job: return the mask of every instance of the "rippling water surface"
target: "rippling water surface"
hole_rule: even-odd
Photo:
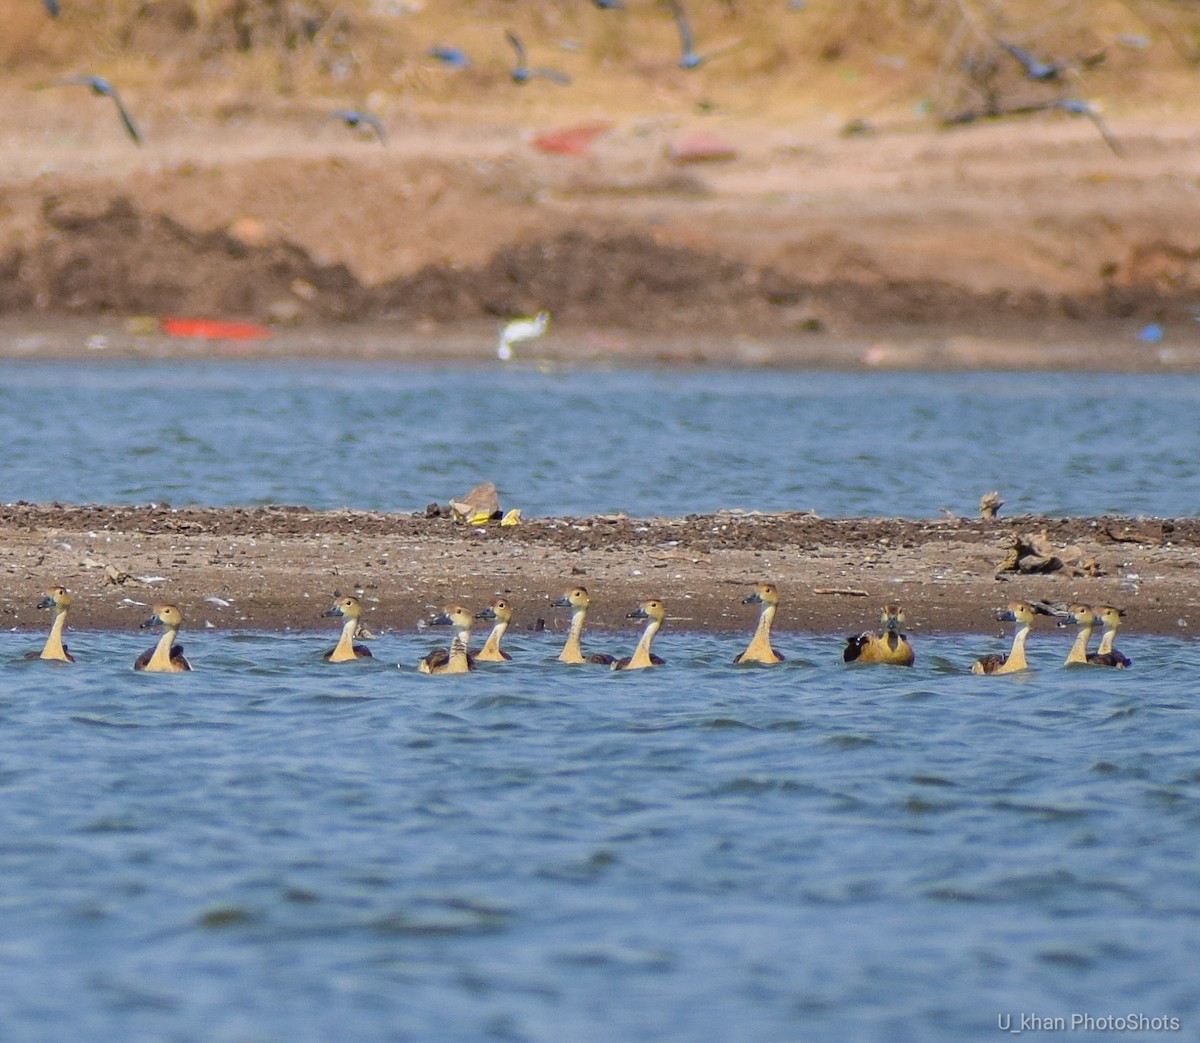
[[[973,515],[981,493],[998,487],[1010,513],[1191,515],[1200,510],[1195,461],[1200,457],[1200,377],[1042,374],[837,374],[783,371],[556,371],[238,362],[147,362],[94,365],[0,362],[0,436],[6,449],[4,500],[231,505],[277,503],[408,511],[461,494],[480,481],[495,481],[504,503],[534,515],[579,515],[622,510],[641,517],[741,508],[768,511],[810,509],[826,516],[889,515],[935,517],[940,506]]]
[[[336,666],[318,662],[325,635],[189,634],[192,675],[139,675],[128,668],[141,643],[118,634],[75,633],[75,666],[19,661],[30,635],[0,636],[3,917],[0,921],[0,1037],[9,1040],[956,1040],[993,1037],[1004,1013],[1176,1016],[1193,1032],[1200,1014],[1200,767],[1196,645],[1158,637],[1128,642],[1135,668],[1125,673],[1059,668],[1067,643],[1047,634],[1033,653],[1038,670],[1018,678],[977,678],[965,672],[980,643],[959,637],[921,640],[915,669],[843,667],[834,638],[781,640],[790,662],[773,669],[726,666],[742,641],[665,631],[658,646],[669,664],[634,676],[555,664],[555,635],[520,635],[510,643],[516,660],[463,678],[425,678],[411,669],[428,638],[389,636],[375,642],[376,661]]]
[[[780,639],[790,661],[775,669],[729,667],[743,640],[666,631],[656,646],[669,665],[634,676],[555,664],[559,635],[516,635],[513,663],[464,678],[421,678],[411,667],[431,642],[419,635],[380,637],[374,662],[332,667],[318,660],[331,635],[186,634],[194,674],[151,677],[128,669],[144,642],[122,634],[73,632],[74,667],[21,660],[41,635],[0,634],[0,1039],[249,1043],[418,1040],[956,1041],[994,1036],[1023,1017],[1175,1016],[1190,1039],[1200,1023],[1200,718],[1195,697],[1200,646],[1163,638],[1128,638],[1131,671],[1062,670],[1066,635],[1035,635],[1030,675],[976,679],[966,667],[997,643],[953,636],[921,639],[914,670],[843,667],[835,637]],[[681,514],[725,508],[932,516],[941,504],[971,514],[981,492],[999,487],[1013,512],[1195,514],[1200,382],[1194,377],[556,371],[169,362],[102,366],[0,363],[0,416],[6,501],[259,503],[414,511],[489,479],[528,514]],[[592,645],[628,652],[635,634],[594,632]],[[1071,1038],[1151,1038],[1144,1033],[1083,1033]]]

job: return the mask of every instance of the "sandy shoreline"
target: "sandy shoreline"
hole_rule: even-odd
[[[756,613],[741,600],[759,580],[777,582],[783,598],[776,626],[783,632],[851,633],[873,625],[884,600],[906,605],[910,632],[998,632],[994,609],[1014,598],[1118,605],[1128,611],[1127,632],[1192,636],[1200,623],[1199,520],[1022,517],[1007,519],[822,519],[808,513],[756,514],[733,512],[640,520],[621,516],[525,519],[517,528],[474,528],[418,514],[312,510],[301,507],[218,508],[15,504],[0,507],[0,608],[11,629],[42,629],[49,619],[35,608],[45,587],[62,584],[73,592],[72,627],[85,630],[135,630],[155,600],[180,604],[188,629],[333,631],[321,615],[336,593],[361,593],[372,631],[409,632],[443,605],[457,600],[477,610],[502,592],[517,609],[513,627],[564,631],[567,614],[548,605],[570,585],[586,585],[594,598],[588,628],[631,630],[625,614],[648,596],[667,601],[670,629],[749,633]],[[1065,567],[1049,575],[995,574],[1012,534],[1044,539]],[[1083,574],[1087,562],[1097,563],[1099,576]]]
[[[1155,373],[1200,373],[1200,342],[1174,337],[1165,343],[1139,343],[1133,324],[1013,324],[1010,329],[975,332],[970,326],[882,327],[849,335],[826,332],[784,335],[689,331],[668,335],[617,329],[604,330],[555,321],[546,337],[521,346],[514,366],[651,367],[705,366],[856,371],[937,372],[967,371]],[[55,362],[120,363],[149,360],[202,360],[358,363],[449,366],[499,366],[495,354],[498,323],[484,321],[454,324],[352,323],[274,330],[269,339],[249,342],[172,337],[117,317],[10,316],[0,319],[0,359]]]

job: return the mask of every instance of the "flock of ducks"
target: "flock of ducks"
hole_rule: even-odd
[[[997,613],[997,619],[1014,622],[1015,631],[1009,653],[983,655],[972,664],[972,673],[1001,675],[1027,670],[1026,643],[1037,615],[1059,616],[1059,626],[1078,626],[1078,633],[1064,664],[1125,669],[1132,662],[1115,648],[1115,638],[1125,611],[1107,605],[1096,608],[1074,602],[1063,612],[1016,600]],[[478,662],[505,662],[513,659],[500,645],[514,614],[510,601],[499,596],[477,614],[460,605],[449,606],[428,624],[454,628],[450,647],[436,649],[418,661],[417,670],[426,674],[459,674],[474,671]],[[666,617],[665,604],[657,598],[644,601],[626,617],[646,621],[633,653],[620,659],[604,653],[585,654],[581,640],[591,599],[585,587],[575,586],[550,603],[552,607],[571,609],[571,620],[559,663],[604,665],[613,670],[640,670],[664,664],[652,650],[652,644]],[[843,651],[843,662],[912,666],[916,656],[903,628],[907,617],[902,607],[887,603],[881,612],[881,631],[849,636]],[[163,627],[159,641],[135,660],[133,670],[149,672],[184,672],[192,669],[177,639],[183,617],[175,605],[157,604],[140,628]],[[780,598],[775,583],[757,584],[742,604],[761,604],[758,622],[746,650],[734,657],[733,664],[775,665],[785,660],[773,647],[770,634]],[[369,647],[354,640],[362,635],[362,604],[356,596],[339,596],[322,616],[344,619],[337,646],[323,655],[325,662],[340,663],[373,657]],[[41,653],[30,652],[25,658],[75,662],[62,638],[72,600],[65,587],[49,589],[37,607],[54,611],[52,626]],[[469,649],[476,620],[493,624],[483,647],[475,654]],[[1095,653],[1088,650],[1095,627],[1103,629],[1100,644]]]

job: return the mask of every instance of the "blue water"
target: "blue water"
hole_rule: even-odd
[[[317,660],[328,635],[191,634],[192,675],[149,676],[128,669],[142,642],[115,634],[74,634],[75,667],[17,662],[29,635],[3,635],[0,735],[4,829],[0,842],[0,1038],[7,1040],[658,1040],[957,1040],[992,1037],[1003,1012],[1172,1015],[1194,1028],[1200,1015],[1200,749],[1195,683],[1200,647],[1165,638],[1138,639],[1133,671],[1061,670],[1067,639],[1041,641],[1029,676],[981,679],[966,672],[980,639],[926,638],[915,669],[843,667],[835,638],[781,641],[790,662],[776,669],[727,667],[741,641],[666,632],[658,644],[669,665],[634,676],[558,665],[550,634],[513,639],[514,662],[461,678],[424,678],[411,668],[430,639],[391,637],[375,642],[376,662],[333,667]]]
[[[1194,515],[1199,509],[1200,375],[1132,376],[1053,374],[839,374],[781,371],[538,371],[532,368],[440,369],[363,364],[158,362],[92,364],[0,363],[0,440],[7,454],[0,500],[235,505],[282,503],[412,512],[461,494],[482,481],[495,481],[503,503],[531,515],[578,515],[622,511],[643,517],[719,510],[813,510],[824,516],[936,517],[940,508],[974,516],[981,493],[997,488],[1006,501],[1005,513]]]
[[[143,675],[129,669],[147,636],[72,631],[73,666],[21,660],[42,635],[0,635],[0,1041],[238,1043],[441,1040],[617,1041],[956,1041],[996,1037],[1023,1017],[1178,1017],[1177,1038],[1200,1039],[1200,645],[1130,634],[1130,671],[1061,669],[1071,635],[1043,629],[1030,640],[1030,674],[974,678],[969,662],[1004,645],[990,636],[919,637],[915,669],[844,667],[836,635],[778,635],[785,665],[732,669],[741,638],[679,632],[669,624],[655,646],[668,665],[631,676],[555,663],[561,634],[510,634],[513,662],[462,678],[423,678],[412,667],[438,638],[387,633],[372,644],[376,660],[333,667],[318,660],[333,636],[187,631],[191,675]],[[143,362],[105,367],[0,363],[0,434],[6,447],[4,499],[419,509],[488,479],[528,514],[682,514],[719,508],[814,509],[825,515],[972,513],[982,491],[1000,488],[1009,512],[1195,514],[1197,378],[685,372],[602,372]],[[633,631],[593,633],[591,646],[630,652]],[[1082,1030],[1071,1039],[1162,1039],[1164,1033]]]

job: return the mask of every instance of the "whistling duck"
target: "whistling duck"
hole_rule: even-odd
[[[55,612],[53,622],[45,645],[40,654],[31,653],[26,657],[67,662],[76,661],[63,642],[63,634],[67,615],[73,601],[64,587],[55,587],[46,591],[43,600],[38,603],[38,609],[48,609],[53,608]]]
[[[878,634],[867,632],[848,638],[843,654],[844,662],[882,663],[894,665],[913,666],[915,656],[908,637],[900,631],[907,619],[904,609],[894,604],[885,604],[881,612],[882,632]]]
[[[500,648],[500,642],[512,618],[513,612],[511,605],[503,598],[496,598],[491,604],[476,614],[475,619],[495,620],[494,626],[482,649],[474,657],[475,661],[502,662],[511,660],[512,656]]]
[[[329,662],[338,663],[364,658],[372,658],[372,653],[366,645],[353,643],[353,639],[359,630],[362,608],[361,603],[357,597],[346,596],[337,598],[331,608],[322,614],[322,618],[331,617],[344,617],[345,621],[339,640],[335,648],[323,654],[323,659]]]
[[[1025,646],[1035,615],[1052,615],[1050,611],[1039,605],[1034,605],[1024,602],[1010,602],[1006,609],[996,611],[997,620],[1015,622],[1013,643],[1009,654],[990,654],[979,658],[972,666],[972,672],[978,674],[1006,674],[1029,669],[1025,653]]]
[[[431,625],[453,626],[457,629],[449,649],[437,649],[419,661],[418,670],[423,673],[432,674],[448,674],[465,673],[476,669],[474,659],[468,652],[468,648],[474,616],[461,606],[448,607],[442,614],[429,621]]]
[[[1131,661],[1114,647],[1115,635],[1120,626],[1121,618],[1125,615],[1124,610],[1109,606],[1103,606],[1096,609],[1096,617],[1103,628],[1101,640],[1097,652],[1087,656],[1090,664],[1124,669],[1130,665]]]
[[[1057,625],[1061,627],[1075,625],[1079,628],[1075,640],[1063,665],[1087,664],[1090,657],[1087,648],[1097,622],[1096,614],[1089,606],[1078,603],[1068,605],[1067,614]]]
[[[559,661],[569,664],[592,664],[611,665],[616,657],[602,653],[595,653],[584,657],[581,647],[581,637],[590,601],[589,595],[585,587],[576,587],[569,590],[561,597],[551,602],[551,607],[568,607],[573,609],[568,635],[562,651],[558,657]]]
[[[776,586],[771,583],[758,583],[750,595],[743,599],[743,604],[762,604],[756,629],[746,650],[734,657],[734,664],[749,663],[775,664],[784,661],[784,656],[774,650],[771,644],[771,626],[778,607],[779,596]]]
[[[623,658],[613,663],[611,669],[616,670],[629,670],[642,669],[661,664],[665,661],[651,653],[651,644],[665,618],[665,607],[662,601],[654,599],[642,602],[638,609],[628,614],[626,618],[647,619],[645,627],[632,656]]]
[[[152,616],[140,625],[141,629],[163,625],[164,632],[155,646],[145,652],[135,661],[134,669],[151,672],[180,672],[189,671],[193,668],[183,654],[182,646],[174,643],[181,625],[182,619],[179,609],[172,605],[154,605]]]

